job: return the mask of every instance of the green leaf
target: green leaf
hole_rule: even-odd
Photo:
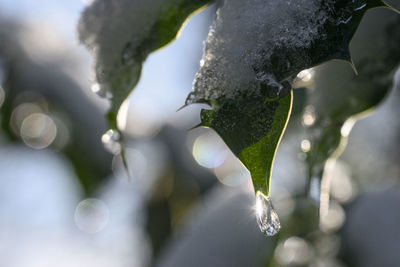
[[[352,67],[345,62],[333,61],[314,68],[314,82],[309,86],[308,105],[307,109],[312,111],[315,121],[308,130],[308,139],[312,143],[306,159],[309,176],[321,177],[325,161],[330,157],[338,157],[345,147],[347,137],[355,120],[367,114],[383,100],[392,86],[394,73],[398,69],[400,62],[400,15],[384,9],[378,9],[370,12],[365,18],[353,40],[351,47],[354,63],[358,71],[358,75],[354,73]]]
[[[254,186],[256,191],[260,191],[267,195],[269,190],[269,179],[271,175],[272,166],[276,151],[289,117],[291,109],[292,99],[292,93],[278,100],[272,101],[268,101],[266,97],[262,100],[258,95],[245,97],[239,101],[235,100],[230,100],[222,102],[219,106],[214,106],[212,110],[202,110],[201,115],[202,122],[201,126],[211,127],[219,134],[233,152],[241,161],[246,167],[250,171]]]
[[[384,2],[377,0],[341,1],[306,0],[290,1],[233,0],[225,2],[218,11],[218,15],[207,39],[201,68],[196,75],[194,90],[188,97],[186,103],[208,103],[213,109],[202,112],[202,126],[211,127],[218,133],[251,173],[255,190],[259,190],[268,195],[269,183],[274,156],[290,113],[291,99],[290,91],[294,78],[299,72],[332,59],[341,59],[351,62],[349,44],[365,12],[373,7],[386,6]]]
[[[182,25],[189,15],[213,1],[209,0],[119,0],[112,1],[98,0],[86,8],[81,17],[78,27],[81,42],[85,44],[94,54],[94,64],[95,80],[98,84],[96,90],[105,95],[111,96],[111,107],[107,117],[111,128],[116,129],[116,118],[119,108],[137,83],[140,77],[143,62],[149,54],[167,44],[175,38]]]

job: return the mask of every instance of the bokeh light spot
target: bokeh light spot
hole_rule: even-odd
[[[330,201],[328,212],[325,216],[321,216],[320,225],[321,229],[325,232],[333,232],[341,228],[345,220],[345,213],[341,205],[334,201]]]
[[[197,163],[202,166],[208,168],[215,168],[221,165],[225,160],[227,156],[227,151],[226,146],[216,133],[210,131],[204,134],[203,134],[196,138],[194,142],[192,150],[192,154]]]
[[[303,114],[303,118],[302,122],[304,126],[311,126],[315,123],[316,119],[315,109],[314,106],[310,105],[306,106]]]
[[[35,113],[30,115],[24,119],[21,125],[20,131],[20,135],[24,143],[29,146],[35,149],[42,149],[48,147],[54,140],[56,136],[57,132],[57,128],[52,118],[42,113]]]
[[[75,217],[74,215],[76,226],[82,231],[88,233],[95,233],[99,232],[105,228],[108,222],[109,218],[109,209],[105,203],[101,200],[92,198],[88,198],[80,202],[77,206],[75,212]]]
[[[285,240],[284,242],[280,242],[275,251],[274,256],[278,263],[285,266],[296,266],[305,265],[310,262],[313,255],[312,247],[303,239],[299,237],[293,236]]]

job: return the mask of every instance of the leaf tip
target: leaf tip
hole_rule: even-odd
[[[183,109],[187,107],[189,105],[186,103],[180,107],[175,111],[178,112]]]

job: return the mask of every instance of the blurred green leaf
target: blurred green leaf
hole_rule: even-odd
[[[78,28],[81,42],[85,44],[93,53],[95,58],[94,66],[96,79],[98,86],[97,90],[104,95],[109,95],[111,99],[111,108],[107,116],[110,127],[116,129],[116,118],[119,108],[131,91],[136,85],[140,77],[142,65],[148,54],[160,48],[173,40],[187,18],[193,13],[213,1],[210,0],[157,0],[153,1],[141,0],[123,0],[113,1],[97,0],[83,12]]]
[[[368,13],[355,36],[351,45],[352,58],[359,74],[355,74],[351,66],[345,62],[339,61],[331,61],[315,68],[314,82],[308,86],[311,90],[309,91],[306,110],[304,116],[307,121],[307,116],[312,116],[315,121],[308,129],[308,138],[311,145],[306,159],[309,176],[321,177],[324,163],[328,157],[340,155],[346,144],[346,138],[350,131],[355,120],[374,108],[382,101],[392,87],[394,74],[400,63],[400,16],[385,9],[376,9]]]

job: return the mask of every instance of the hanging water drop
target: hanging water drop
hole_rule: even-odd
[[[276,212],[273,207],[269,196],[265,196],[264,194],[257,190],[256,197],[256,212],[257,222],[260,229],[266,236],[272,236],[278,233],[281,227],[279,218]]]
[[[104,134],[103,135],[101,139],[104,146],[106,150],[115,155],[117,155],[121,153],[122,147],[120,141],[120,133],[116,130],[110,129]]]
[[[108,90],[107,86],[96,83],[92,85],[91,90],[92,92],[97,94],[99,96],[103,98],[110,99],[112,98],[112,93]]]

